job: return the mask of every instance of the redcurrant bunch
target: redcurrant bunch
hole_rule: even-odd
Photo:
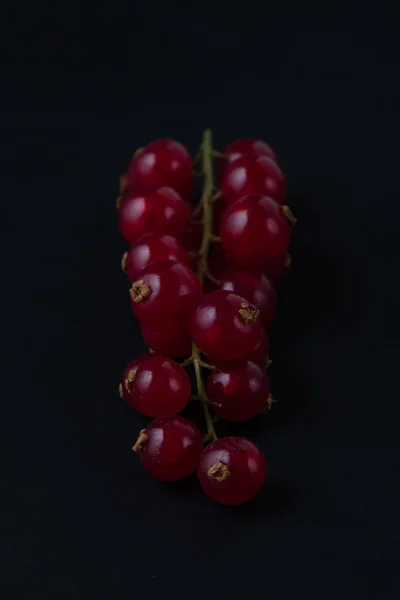
[[[149,351],[132,359],[124,370],[119,388],[120,394],[133,409],[153,419],[139,434],[132,450],[139,453],[145,469],[157,479],[168,481],[181,479],[196,471],[204,493],[218,502],[229,505],[240,504],[256,496],[267,480],[267,462],[261,449],[243,437],[217,437],[214,425],[217,418],[238,422],[249,420],[271,409],[273,400],[266,370],[270,363],[268,329],[274,320],[277,309],[276,284],[289,267],[291,259],[287,251],[296,220],[285,202],[286,182],[273,149],[260,139],[246,138],[236,140],[221,153],[213,149],[211,132],[206,130],[196,159],[192,160],[187,149],[175,140],[161,139],[137,150],[120,182],[120,195],[117,201],[121,233],[130,246],[122,257],[121,266],[130,281],[129,295],[133,313],[140,323],[142,334]],[[190,400],[201,402],[207,429],[203,437],[194,423],[179,415]],[[199,160],[204,181],[203,192],[197,206],[193,207],[194,178]],[[193,368],[196,382],[193,392],[186,368]],[[216,187],[213,172],[216,157],[220,192]]]

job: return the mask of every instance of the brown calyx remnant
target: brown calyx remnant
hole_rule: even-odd
[[[276,400],[270,393],[269,395],[266,402],[266,407],[269,412],[272,408],[272,406],[275,402],[276,404]]]
[[[123,198],[126,195],[128,187],[128,180],[126,174],[122,174],[120,177],[119,184],[120,194]]]
[[[267,358],[264,364],[264,368],[267,369],[269,368],[272,363],[272,359],[271,361],[269,358]]]
[[[289,225],[293,227],[297,222],[297,220],[294,216],[291,210],[288,205],[283,205],[282,207],[282,211],[289,224]]]
[[[116,210],[119,212],[124,199],[124,196],[121,195],[117,197],[116,202]]]
[[[144,152],[144,148],[143,147],[139,147],[134,153],[132,156],[132,159],[136,159],[137,158]]]
[[[147,443],[148,439],[148,435],[145,429],[141,430],[137,439],[135,443],[131,449],[135,452],[141,452],[145,443]]]
[[[120,397],[123,398],[123,387],[121,383],[120,382],[118,389]]]
[[[122,271],[126,273],[127,271],[127,270],[128,253],[126,252],[124,252],[121,258],[121,267]]]
[[[144,301],[151,293],[151,288],[147,285],[143,279],[133,282],[131,289],[129,289],[132,300],[136,303],[140,303]]]
[[[220,482],[228,479],[231,475],[231,473],[227,465],[223,463],[218,461],[210,468],[207,474],[209,477],[215,479]]]
[[[241,303],[241,308],[239,309],[239,313],[246,325],[250,325],[254,323],[259,319],[260,311],[256,308],[246,303]]]
[[[134,383],[136,376],[136,371],[134,370],[130,370],[124,382],[125,389],[126,389],[129,394],[132,392],[132,384]]]

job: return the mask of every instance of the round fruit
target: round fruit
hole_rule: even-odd
[[[224,437],[210,444],[201,454],[198,467],[198,476],[203,491],[214,500],[224,505],[236,505],[246,502],[256,496],[266,482],[267,476],[267,462],[261,449],[247,439],[240,437]]]
[[[133,408],[149,417],[156,417],[162,415],[172,415],[181,411],[186,405],[190,397],[191,389],[189,377],[183,368],[177,363],[168,358],[156,355],[141,362],[137,367],[136,371],[130,370],[122,382],[122,394],[124,398]]]
[[[285,273],[290,269],[291,263],[291,255],[286,252],[273,262],[265,266],[264,271],[272,283],[276,284]]]
[[[179,416],[157,418],[141,431],[135,444],[133,450],[140,453],[142,462],[146,470],[157,479],[165,481],[173,481],[181,479],[191,474],[195,469],[202,450],[202,437],[196,426],[188,420]]]
[[[253,418],[258,415],[267,407],[270,390],[268,377],[264,370],[254,363],[249,361],[238,361],[220,365],[210,373],[207,383],[207,396],[214,402],[213,409],[216,414],[230,421],[245,421]]]
[[[148,359],[158,356],[156,353],[151,352],[147,352],[142,354],[138,355],[130,361],[129,361],[124,370],[122,374],[121,381],[119,388],[119,393],[122,399],[129,396],[126,389],[126,381],[129,388],[129,383],[133,380],[136,375],[137,367],[138,369],[139,364]]]
[[[192,349],[192,342],[190,337],[188,323],[187,326],[181,329],[178,326],[174,328],[157,330],[152,329],[145,325],[141,327],[142,336],[147,346],[156,352],[164,356],[175,357],[182,357],[190,354]]]
[[[192,311],[202,295],[202,289],[197,276],[186,266],[176,261],[159,261],[148,266],[139,273],[139,279],[134,282],[130,290],[132,308],[139,321],[153,329],[163,329],[167,323],[169,329],[176,326],[181,329],[185,326]]]
[[[127,274],[130,280],[134,282],[142,269],[155,262],[162,260],[172,260],[187,265],[189,261],[187,252],[177,239],[171,236],[161,232],[153,232],[140,237],[138,241],[131,246],[130,250],[123,255],[121,264],[123,269]]]
[[[266,195],[282,203],[284,202],[286,193],[287,185],[283,174],[279,167],[274,160],[267,156],[259,155],[254,153],[244,155],[229,163],[224,173],[221,184],[221,191],[228,204],[231,204],[240,198],[247,195]]]
[[[269,343],[269,337],[267,332],[262,328],[259,338],[257,342],[252,350],[245,358],[250,361],[251,361],[260,366],[266,367],[268,363]]]
[[[135,154],[129,166],[127,174],[127,185],[129,190],[133,192],[149,187],[160,186],[169,186],[179,193],[185,200],[189,200],[193,194],[194,188],[194,178],[191,158],[189,152],[183,145],[176,141],[168,139],[160,139],[149,144]]]
[[[228,290],[233,292],[241,296],[260,310],[260,316],[263,324],[266,328],[270,326],[274,320],[277,308],[277,295],[274,287],[266,276],[262,272],[241,267],[230,267],[224,274],[221,280],[221,289]]]
[[[193,342],[200,350],[211,359],[219,362],[236,360],[244,357],[253,349],[259,338],[262,327],[259,317],[259,310],[254,306],[238,295],[224,290],[218,290],[204,296],[197,306],[190,323],[190,331]]]
[[[145,234],[155,232],[162,232],[178,238],[182,235],[185,229],[189,211],[188,205],[176,191],[169,187],[160,187],[148,190],[141,193],[129,195],[123,201],[119,214],[119,221],[121,233],[127,241],[131,244],[137,241],[139,237]]]
[[[281,206],[271,198],[264,196],[245,196],[230,206],[224,214],[221,225],[220,232],[222,245],[233,261],[238,264],[245,266],[261,268],[279,259],[285,252],[290,241],[292,227],[296,221],[288,206]]]

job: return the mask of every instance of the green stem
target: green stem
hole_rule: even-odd
[[[208,404],[208,400],[204,390],[204,388],[201,371],[201,360],[200,353],[197,347],[193,343],[192,349],[192,353],[193,363],[195,371],[198,394],[200,400],[202,405],[205,417],[207,428],[207,437],[212,440],[216,440],[217,438],[214,427],[212,418],[209,411]]]

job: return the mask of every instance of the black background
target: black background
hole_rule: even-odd
[[[399,520],[398,266],[396,237],[399,232],[399,99],[398,13],[390,1],[238,2],[116,2],[83,5],[72,1],[67,4],[3,2],[1,20],[1,200],[3,389],[1,400],[2,575],[3,598],[212,598],[223,597],[398,598]],[[273,391],[280,401],[270,416],[245,426],[220,426],[219,431],[246,434],[263,448],[270,459],[270,483],[257,499],[247,506],[228,509],[213,503],[200,492],[195,477],[176,485],[163,485],[147,476],[130,448],[145,420],[125,407],[115,391],[124,362],[145,348],[129,306],[126,281],[118,267],[123,249],[114,207],[118,178],[134,149],[155,138],[171,135],[195,151],[205,126],[213,128],[218,149],[237,137],[254,134],[274,146],[289,182],[288,202],[299,220],[292,245],[293,269],[280,288],[280,314],[273,332]]]

